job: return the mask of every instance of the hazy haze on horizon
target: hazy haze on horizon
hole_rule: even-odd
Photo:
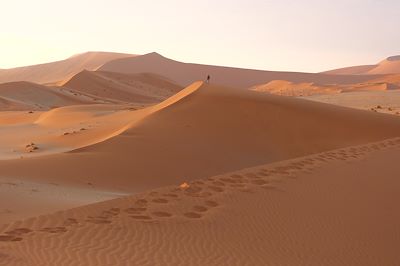
[[[41,63],[64,59],[74,54],[89,51],[109,51],[141,54],[156,51],[168,57],[179,61],[259,69],[313,72],[354,65],[376,63],[386,57],[400,53],[400,35],[397,28],[400,23],[400,1],[390,0],[375,1],[371,0],[341,0],[337,1],[317,0],[296,1],[286,0],[276,1],[258,0],[246,1],[230,0],[210,1],[156,0],[151,2],[122,0],[107,1],[103,0],[65,1],[37,0],[39,1],[15,0],[2,4],[0,46],[0,69]]]

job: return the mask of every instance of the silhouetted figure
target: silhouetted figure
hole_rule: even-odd
[[[208,75],[207,78],[206,82],[209,83],[210,81],[210,75]]]

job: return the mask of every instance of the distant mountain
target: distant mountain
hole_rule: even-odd
[[[104,52],[89,52],[76,55],[64,60],[48,63],[14,68],[10,69],[0,69],[0,83],[19,81],[26,81],[44,84],[59,84],[70,78],[83,70],[96,70],[108,61],[114,60],[120,58],[133,57],[136,55],[127,54]]]

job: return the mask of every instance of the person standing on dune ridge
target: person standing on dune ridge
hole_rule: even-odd
[[[210,83],[210,75],[208,75],[206,81],[206,83]]]

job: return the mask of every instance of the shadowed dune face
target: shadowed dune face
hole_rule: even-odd
[[[64,60],[48,63],[30,66],[7,69],[0,69],[0,83],[19,81],[28,81],[43,84],[51,83],[52,84],[58,84],[58,82],[62,82],[70,78],[83,70],[95,70],[107,62],[115,59],[134,56],[135,55],[126,54],[103,52],[86,52],[88,53],[79,54]]]
[[[107,72],[98,71],[94,72],[84,71],[75,76],[63,85],[65,87],[70,88],[77,92],[99,98],[122,102],[141,103],[157,103],[171,96],[182,89],[182,87],[175,84],[160,76],[152,74],[127,74]]]
[[[153,53],[133,58],[122,58],[111,61],[103,65],[99,70],[106,71],[124,73],[153,73],[164,76],[174,81],[183,86],[186,86],[197,80],[205,80],[209,74],[213,83],[220,84],[225,86],[241,88],[247,88],[257,84],[266,83],[273,80],[285,80],[293,82],[312,82],[328,84],[350,84],[365,81],[372,78],[367,76],[332,75],[322,74],[266,71],[214,66],[206,65],[183,63],[166,58],[156,53]]]
[[[67,180],[72,183],[90,176],[91,181],[101,186],[133,191],[175,183],[243,168],[319,152],[346,146],[360,144],[396,136],[400,133],[400,121],[395,117],[322,104],[299,99],[260,94],[255,92],[209,85],[195,84],[179,93],[177,99],[173,97],[150,111],[134,123],[123,133],[101,143],[64,154],[20,160],[0,161],[1,172],[8,176],[21,176],[30,178]]]
[[[60,87],[58,86],[46,86],[24,81],[0,84],[0,111],[48,110],[55,108],[73,105],[90,104],[101,104],[105,103],[112,104],[131,104],[144,106],[161,102],[181,90],[182,87],[160,76],[146,73],[138,74],[125,74],[106,72],[98,72],[82,71]]]
[[[46,110],[57,107],[62,106],[90,103],[90,100],[84,97],[77,97],[70,92],[62,88],[54,87],[48,87],[28,82],[12,82],[8,83],[0,84],[0,100],[2,103],[0,106],[0,111],[21,110]]]

